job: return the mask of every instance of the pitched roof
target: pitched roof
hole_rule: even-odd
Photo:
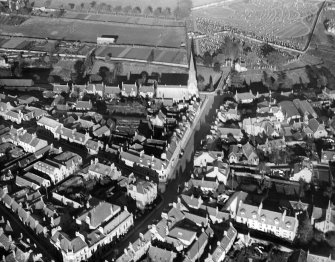
[[[244,203],[241,203],[241,204],[237,212],[237,215],[243,217],[249,217],[256,220],[259,220],[260,223],[264,223],[269,224],[276,227],[281,227],[285,229],[290,231],[294,230],[296,223],[298,223],[297,218],[286,215],[283,215],[282,213],[269,210],[262,208],[261,208],[259,212],[259,206],[252,205]]]
[[[116,94],[114,95],[120,94],[121,90],[120,90],[119,86],[105,86],[105,94],[109,95]]]
[[[208,235],[205,233],[207,232],[202,232],[196,241],[194,241],[194,242],[188,251],[186,255],[191,261],[194,261],[201,256],[200,250],[203,250],[206,245],[207,245],[208,241]]]
[[[157,92],[156,96],[157,98],[170,99],[183,100],[184,98],[187,100],[191,99],[190,98],[190,94],[187,86],[175,85],[170,85],[166,86],[158,85],[156,92]]]
[[[38,184],[38,185],[42,185],[44,183],[42,182],[48,181],[48,180],[33,173],[29,172],[28,172],[23,176],[26,178],[27,178],[32,181]]]
[[[180,240],[183,241],[187,241],[189,242],[196,237],[196,232],[186,229],[179,227],[175,227],[170,231],[169,232],[169,236]]]
[[[62,124],[55,120],[44,116],[45,117],[43,117],[36,122],[41,125],[46,126],[53,128],[56,128],[62,125]]]
[[[57,243],[57,240],[59,240],[61,249],[65,251],[65,252],[69,251],[73,251],[75,253],[81,250],[87,246],[86,242],[80,237],[78,236],[72,239],[65,233],[60,231],[57,231],[52,237],[53,242]]]
[[[5,86],[22,87],[29,87],[34,85],[34,83],[32,79],[0,79],[0,86]]]
[[[92,104],[91,101],[77,101],[76,106],[77,109],[90,109],[92,108]]]
[[[150,246],[148,253],[148,255],[151,259],[152,261],[159,262],[168,262],[173,261],[176,257],[177,256],[175,252],[163,249],[158,247],[152,246]]]
[[[285,115],[287,115],[287,117],[300,116],[300,114],[298,110],[295,105],[294,105],[292,101],[287,101],[287,100],[279,103],[279,104],[281,107],[284,114]]]
[[[31,182],[20,176],[16,176],[16,180],[15,181],[16,185],[18,185],[20,187],[29,187],[35,190],[39,189],[40,187],[40,186],[32,182]]]
[[[322,126],[315,118],[313,118],[309,120],[308,125],[311,130],[315,133],[318,129],[323,127],[324,130],[323,124]]]
[[[91,227],[96,228],[109,219],[121,211],[121,207],[116,205],[114,205],[104,201],[102,201],[96,206],[95,206],[91,209],[85,212],[76,219],[83,222],[85,222],[87,217],[90,219],[89,224]]]

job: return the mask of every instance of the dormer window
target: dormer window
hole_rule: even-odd
[[[291,228],[291,222],[286,222],[285,224],[287,228]]]
[[[253,211],[252,214],[252,218],[255,219],[256,219],[257,215],[256,211]]]
[[[279,224],[279,220],[280,219],[276,218],[274,220],[275,225],[278,225]]]
[[[265,222],[266,218],[265,215],[262,215],[261,217],[261,221],[264,222]]]

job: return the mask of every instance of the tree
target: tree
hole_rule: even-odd
[[[110,85],[114,83],[115,83],[115,78],[113,72],[107,71],[109,72],[106,72],[104,79],[104,83],[108,85]]]
[[[204,53],[204,65],[207,66],[211,66],[213,62],[213,58],[208,51]]]
[[[162,11],[162,8],[161,7],[157,7],[154,12],[154,16],[156,16],[156,17],[161,15]]]
[[[123,72],[123,68],[122,63],[118,62],[117,62],[115,63],[114,64],[114,72],[115,76],[121,75]]]
[[[166,7],[162,12],[162,14],[166,17],[172,16],[171,15],[171,9],[168,7]]]
[[[118,13],[122,11],[122,6],[119,5],[114,8],[114,12]]]
[[[81,3],[80,6],[81,9],[85,8],[84,7],[84,3]]]
[[[151,6],[147,6],[143,13],[145,16],[149,16],[152,15],[153,11],[153,8]]]
[[[88,53],[84,62],[85,72],[86,73],[92,68],[95,62],[95,53],[93,50],[92,52]]]
[[[214,68],[213,68],[215,72],[220,72],[221,70],[221,63],[219,62],[215,62],[214,64]]]
[[[135,14],[141,14],[141,8],[137,6],[138,7],[133,8],[132,13]]]
[[[270,53],[275,51],[275,49],[270,45],[266,43],[264,44],[260,47],[260,53],[262,57],[267,57]]]
[[[177,3],[179,3],[177,7],[175,8],[174,12],[174,16],[178,19],[183,19],[189,17],[189,16],[191,12],[192,5],[192,1],[190,0],[184,0],[179,2]]]
[[[105,57],[105,61],[110,61],[112,56],[112,53],[108,53]]]
[[[50,83],[54,83],[55,81],[53,76],[51,75],[49,75],[47,81]]]
[[[328,231],[330,232],[326,232],[325,235],[325,239],[329,246],[332,246],[330,247],[335,248],[335,231]]]
[[[301,215],[299,220],[298,233],[298,239],[300,243],[304,245],[310,243],[310,242],[313,238],[314,233],[313,230],[313,225],[311,225],[310,219],[307,212],[306,211],[302,214]]]
[[[96,1],[92,1],[90,4],[91,8],[94,8],[96,5]]]
[[[77,60],[74,65],[74,73],[76,73],[76,79],[77,81],[81,81],[84,76],[85,70],[85,64],[83,60]]]
[[[110,72],[109,68],[104,66],[103,66],[99,68],[99,73],[98,73],[102,78],[104,82],[107,72]]]
[[[214,91],[214,88],[212,76],[210,76],[209,80],[208,91],[210,92]]]
[[[102,77],[101,76],[97,74],[94,74],[90,76],[90,81],[93,82],[101,82],[102,81]]]
[[[205,80],[203,76],[199,74],[197,77],[197,81],[199,90],[202,91],[205,89],[205,85],[204,82]]]
[[[123,12],[126,14],[130,13],[132,9],[133,8],[129,5],[127,5],[124,9],[123,7]]]

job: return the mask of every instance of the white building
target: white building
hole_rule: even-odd
[[[285,209],[283,213],[263,209],[263,205],[262,202],[259,206],[247,204],[240,201],[239,205],[235,219],[238,223],[246,224],[249,228],[261,231],[268,233],[273,234],[278,237],[293,241],[297,233],[298,223],[297,217],[292,217],[287,215]]]
[[[100,45],[106,45],[115,44],[118,37],[119,36],[113,35],[102,35],[98,37],[97,38],[97,44]]]
[[[117,180],[121,175],[121,171],[118,170],[113,163],[110,165],[106,165],[98,162],[98,160],[96,157],[95,162],[91,161],[91,164],[88,169],[88,173],[89,175],[98,179],[105,178],[103,177],[108,177],[112,179],[113,180]]]
[[[157,184],[149,181],[136,181],[135,183],[131,184],[128,185],[127,190],[127,194],[133,198],[136,202],[136,204],[139,209],[143,209],[148,205],[152,203],[157,197]]]
[[[54,161],[50,160],[46,159],[48,160],[39,161],[34,164],[34,169],[39,171],[47,175],[54,184],[55,184],[61,181],[66,178],[69,174],[69,172],[66,167],[67,166],[58,163]]]

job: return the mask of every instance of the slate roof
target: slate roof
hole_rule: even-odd
[[[39,189],[40,187],[40,186],[32,182],[31,182],[20,176],[16,176],[16,182],[15,180],[16,185],[18,185],[20,187],[29,187],[35,190]]]
[[[287,215],[284,218],[282,213],[269,210],[262,208],[261,209],[260,213],[258,212],[259,206],[252,205],[244,203],[242,203],[239,208],[237,214],[238,216],[242,217],[251,218],[257,220],[258,220],[262,223],[264,223],[277,227],[281,227],[285,229],[290,231],[294,230],[296,223],[298,223],[295,218]]]
[[[85,223],[87,217],[91,218],[90,219],[90,226],[94,228],[98,227],[109,218],[110,218],[115,215],[121,211],[121,209],[119,206],[111,204],[107,202],[103,201],[102,201],[96,206],[95,206],[91,209],[85,212],[76,219]]]
[[[59,240],[61,249],[65,251],[65,252],[69,251],[73,251],[75,253],[81,250],[87,246],[86,242],[79,237],[79,236],[72,239],[70,239],[68,235],[66,233],[59,231],[57,231],[52,237],[53,242],[57,243],[57,240]]]
[[[170,230],[168,235],[171,237],[184,241],[188,241],[188,242],[192,241],[192,239],[196,237],[196,232],[179,227],[175,227],[171,230]]]
[[[34,85],[34,83],[32,79],[0,79],[0,86],[17,87],[30,87]]]
[[[191,261],[195,261],[197,258],[201,256],[200,251],[201,250],[207,245],[208,241],[208,237],[206,233],[204,232],[202,232],[198,238],[191,246],[186,255]]]
[[[85,109],[89,110],[92,109],[92,105],[91,101],[77,101],[76,106],[77,109]]]
[[[157,98],[170,99],[183,100],[184,98],[187,100],[191,99],[190,98],[190,94],[187,86],[177,85],[165,85],[167,86],[158,85],[156,92],[156,96]]]
[[[23,176],[26,178],[27,178],[32,181],[39,185],[42,185],[44,181],[48,181],[48,180],[33,173],[29,172],[28,172]]]
[[[281,107],[284,114],[285,116],[286,114],[288,118],[289,117],[300,116],[300,114],[298,110],[292,101],[290,101],[286,100],[279,103],[279,104]]]
[[[121,90],[120,90],[119,86],[105,86],[105,94],[108,95],[116,95],[120,94]]]
[[[36,122],[42,125],[45,126],[47,126],[52,128],[56,128],[62,125],[62,124],[55,120],[47,117],[43,117]]]
[[[175,252],[159,248],[160,247],[150,246],[149,250],[148,251],[148,255],[151,259],[152,261],[159,262],[168,262],[173,261],[176,257],[177,256]]]

